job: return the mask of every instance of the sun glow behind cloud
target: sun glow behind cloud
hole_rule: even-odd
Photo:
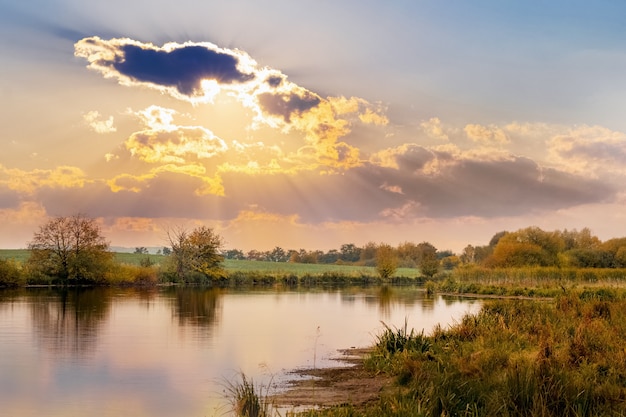
[[[249,224],[246,234],[252,240],[254,230],[270,230],[280,223],[299,236],[336,230],[346,233],[350,224],[356,230],[401,224],[421,225],[460,219],[491,219],[570,210],[576,207],[615,201],[625,174],[626,138],[622,132],[595,125],[579,124],[575,126],[545,122],[471,120],[475,112],[467,110],[468,117],[452,119],[417,106],[410,115],[399,121],[396,103],[375,103],[349,94],[333,96],[295,81],[281,70],[260,64],[247,52],[206,42],[167,42],[160,45],[127,38],[106,39],[92,35],[74,43],[74,53],[81,65],[86,64],[90,71],[112,81],[107,84],[93,76],[90,80],[101,92],[119,83],[99,106],[94,98],[74,115],[74,136],[84,135],[83,147],[104,150],[98,155],[89,154],[98,164],[46,161],[46,167],[24,168],[5,162],[0,167],[0,209],[14,210],[21,204],[35,204],[56,215],[71,202],[72,208],[105,218],[112,229],[133,231],[132,219],[177,219],[216,224],[228,233]],[[418,77],[405,80],[371,76],[370,84],[389,86],[403,83],[407,93],[419,87]],[[307,81],[306,71],[295,66],[289,76]],[[372,45],[371,54],[384,54],[383,50]],[[430,64],[425,60],[419,71],[427,71]]]

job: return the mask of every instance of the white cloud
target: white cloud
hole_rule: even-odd
[[[101,134],[110,133],[116,132],[117,129],[114,125],[114,119],[112,115],[107,119],[101,119],[101,114],[97,111],[91,111],[83,115],[84,121],[96,132]]]

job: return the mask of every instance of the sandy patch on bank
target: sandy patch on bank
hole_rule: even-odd
[[[363,357],[369,353],[370,349],[351,349],[339,351],[342,356],[337,359],[338,367],[298,370],[291,372],[298,378],[288,382],[287,389],[273,396],[272,399],[275,405],[281,408],[300,408],[323,407],[345,404],[359,406],[372,401],[377,401],[380,397],[382,390],[392,384],[393,379],[385,375],[377,374],[365,369],[363,365]]]

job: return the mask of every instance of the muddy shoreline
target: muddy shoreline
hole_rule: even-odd
[[[287,389],[274,395],[271,399],[275,405],[281,408],[293,409],[325,407],[348,404],[358,407],[370,402],[378,401],[383,390],[392,384],[393,378],[366,370],[363,363],[365,356],[371,352],[371,348],[365,349],[349,349],[338,351],[342,355],[336,358],[338,366],[327,368],[306,369],[291,371],[295,379],[287,381]]]

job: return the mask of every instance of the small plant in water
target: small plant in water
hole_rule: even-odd
[[[397,352],[401,352],[409,349],[424,352],[428,351],[430,347],[430,343],[427,337],[425,337],[423,331],[420,333],[415,333],[413,328],[409,333],[407,320],[405,317],[405,323],[403,328],[397,328],[393,329],[385,323],[381,322],[385,328],[383,332],[377,336],[376,346],[378,350],[388,355],[392,355]]]
[[[315,342],[314,347],[314,351],[313,368],[316,369],[317,350],[317,346],[318,340],[321,334],[321,329],[319,325],[316,330]]]
[[[263,385],[255,385],[253,380],[248,378],[244,373],[240,373],[241,380],[236,382],[227,381],[225,385],[226,387],[226,396],[230,403],[235,416],[240,417],[268,417],[273,415],[273,405],[270,399],[269,390],[271,386],[271,380],[265,389]]]

